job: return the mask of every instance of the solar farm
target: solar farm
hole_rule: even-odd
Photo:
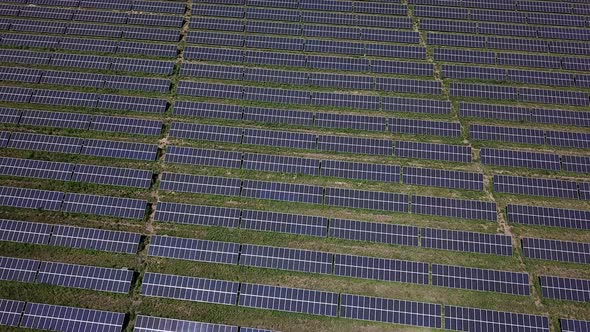
[[[0,0],[0,330],[143,332],[209,331],[255,332],[284,331],[514,331],[589,332],[590,323],[590,0]]]

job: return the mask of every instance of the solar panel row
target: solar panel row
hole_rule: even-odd
[[[487,125],[470,124],[470,137],[475,140],[491,140],[516,143],[535,144],[540,145],[545,144],[553,146],[572,148],[590,148],[590,134],[584,133],[553,131],[549,131],[527,128],[507,127]]]
[[[573,87],[586,88],[587,75],[581,74],[577,74],[550,72],[544,72],[513,69],[508,69],[496,67],[478,67],[459,65],[443,65],[442,68],[443,75],[448,78],[461,79],[471,79],[533,84],[538,85],[542,85],[566,87]]]
[[[221,62],[242,63],[252,65],[263,65],[289,67],[305,67],[317,69],[328,69],[335,70],[367,72],[371,70],[370,60],[354,58],[287,53],[271,52],[242,49],[230,49],[200,46],[188,46],[183,50],[187,60],[203,60]],[[426,49],[418,46],[396,45],[376,44],[370,46],[366,49],[367,55],[371,55],[388,58],[415,59],[426,59]],[[389,67],[386,72],[402,73],[425,73],[431,71],[433,67],[428,64],[403,61],[388,61]]]
[[[152,236],[148,256],[162,257],[207,262],[231,264],[313,273],[332,274],[343,276],[378,280],[428,284],[429,264],[425,263],[336,254],[314,251],[235,243],[160,236]]]
[[[552,90],[533,88],[520,88],[509,86],[497,85],[451,82],[450,91],[450,95],[454,97],[462,97],[484,99],[507,100],[526,102],[533,102],[547,104],[581,106],[590,106],[590,97],[587,92],[575,91]]]
[[[13,220],[0,219],[0,240],[14,242],[46,245],[88,249],[121,253],[137,253],[139,244],[141,238],[140,234],[69,226],[61,225],[54,225]]]
[[[178,87],[177,94],[194,97],[200,97],[234,99],[272,103],[277,103],[295,105],[307,105],[361,109],[379,111],[381,103],[385,111],[396,106],[398,99],[391,97],[363,94],[348,94],[328,92],[314,92],[303,90],[251,86],[233,85],[218,83],[211,83],[180,80]],[[400,87],[411,82],[400,82]],[[267,81],[265,78],[260,80]]]
[[[119,293],[128,293],[130,289],[133,276],[133,271],[125,269],[117,269],[80,265],[41,261],[8,257],[0,257],[0,280],[8,280],[34,283],[34,282],[65,287],[78,288]]]
[[[171,137],[248,144],[307,149],[317,149],[327,151],[380,155],[392,155],[394,150],[394,141],[382,139],[363,138],[346,136],[316,135],[307,133],[291,132],[246,128],[173,122],[170,133]],[[399,157],[462,162],[471,162],[471,148],[466,146],[396,141],[395,144],[397,148],[396,153]]]
[[[169,58],[176,57],[178,53],[177,45],[171,44],[158,44],[134,41],[122,41],[98,39],[80,38],[49,36],[37,36],[33,35],[12,33],[12,34],[5,33],[0,36],[0,44],[7,46],[15,46],[28,47],[38,49],[50,49],[74,51],[89,52],[113,53],[118,54],[130,54],[162,58],[161,57]]]
[[[435,48],[434,53],[434,57],[436,61],[488,64],[492,65],[496,64],[506,66],[552,69],[559,69],[581,71],[589,71],[589,63],[586,58],[581,58],[551,55],[544,55],[517,53],[510,53],[461,49],[439,48]],[[568,51],[568,48],[556,41],[551,43],[557,43],[555,48],[548,50],[553,53],[560,53]],[[586,46],[580,45],[577,47],[571,47],[569,53],[578,54],[579,50],[584,50]],[[514,39],[509,39],[510,45],[526,45],[521,38],[518,43],[510,42]]]
[[[180,75],[189,77],[210,78],[238,81],[270,82],[282,84],[302,86],[309,85],[314,86],[363,90],[380,90],[410,93],[440,94],[440,84],[433,81],[423,80],[397,79],[390,79],[380,76],[335,74],[319,72],[293,71],[252,67],[204,64],[200,63],[185,63],[181,68]],[[399,67],[404,64],[397,61],[380,60],[368,63],[368,70],[377,73],[419,76],[432,76],[432,69],[409,62],[404,65],[410,67],[403,70]]]
[[[494,175],[494,191],[504,193],[538,196],[588,200],[588,198],[585,192],[585,183],[558,179],[537,178],[503,175]]]
[[[161,113],[165,112],[167,105],[167,101],[163,99],[117,95],[108,95],[92,93],[59,90],[34,89],[6,86],[0,87],[0,100],[2,101],[27,103],[26,102],[39,104],[91,108],[130,111],[153,113]],[[68,115],[82,117],[85,115]]]
[[[171,81],[167,79],[112,75],[63,71],[43,70],[31,69],[20,67],[0,67],[0,78],[5,81],[12,81],[28,83],[34,83],[56,85],[65,85],[80,86],[98,89],[110,89],[168,93],[170,88]]]
[[[11,0],[11,4],[40,4],[48,6],[71,7],[106,9],[112,9],[125,11],[154,12],[177,14],[183,14],[185,10],[185,4],[181,2],[161,1],[129,0],[123,2],[119,1],[111,1],[111,0],[99,2],[92,0],[65,0],[57,1],[29,0]],[[67,13],[69,9],[56,9],[52,11],[61,14],[64,12]],[[51,11],[51,9],[47,7],[46,11]]]
[[[26,159],[10,158],[0,157],[0,175],[4,175],[57,180],[103,184],[130,187],[149,188],[152,181],[152,172],[149,171],[130,169],[88,165],[54,162]]]
[[[5,206],[13,207],[77,213],[92,214],[122,218],[143,219],[147,206],[147,201],[143,200],[104,196],[102,196],[70,193],[2,186],[0,189],[0,205]]]
[[[160,189],[170,191],[229,196],[240,196],[254,198],[328,205],[355,208],[405,212],[409,212],[409,199],[408,195],[392,193],[333,188],[326,188],[308,185],[248,180],[240,180],[242,179],[172,173],[164,172],[160,184]],[[412,212],[416,213],[468,219],[477,219],[495,221],[497,216],[495,203],[490,202],[452,199],[436,197],[412,196]]]
[[[93,130],[109,132],[117,132],[142,135],[159,136],[162,131],[163,121],[119,117],[102,115],[89,115],[78,113],[53,112],[37,110],[23,110],[14,108],[0,107],[0,113],[3,117],[0,122],[33,126],[43,126],[61,128],[68,128],[88,130]]]
[[[154,144],[150,144],[118,141],[114,141],[91,139],[84,139],[72,137],[49,135],[18,132],[12,132],[5,147],[17,149],[77,154],[101,157],[105,157],[131,159],[149,161],[155,160],[158,152],[158,146]]]
[[[311,112],[254,107],[244,107],[233,105],[202,103],[181,101],[174,104],[174,113],[178,115],[212,118],[229,118],[233,120],[238,120],[274,123],[282,123],[307,126],[375,131],[388,131],[400,133],[456,137],[460,135],[461,129],[459,123],[451,122],[416,120],[394,118],[388,119],[384,117],[358,116],[360,115]]]
[[[487,2],[480,0],[464,3],[460,0],[439,1],[433,0],[410,0],[408,3],[418,5],[430,5],[422,7],[434,10],[440,10],[440,7],[430,7],[433,6],[461,7],[470,8],[472,13],[478,13],[477,8],[491,9],[505,11],[512,11],[507,14],[507,20],[523,19],[527,17],[536,17],[540,16],[539,12],[552,13],[558,15],[557,13],[570,13],[579,14],[578,11],[585,7],[576,4],[576,0],[564,3],[552,2],[542,5],[534,1],[524,0],[499,1]],[[443,10],[443,15],[451,15],[453,12],[455,16],[466,13],[459,8],[447,8],[448,10]],[[489,12],[494,12],[490,10]]]
[[[493,119],[511,121],[528,122],[571,126],[590,127],[590,115],[585,112],[555,109],[533,108],[528,108],[519,106],[503,105],[497,105],[473,103],[460,102],[460,111],[459,115],[462,117],[472,117],[486,119]]]
[[[1,16],[6,16],[55,19],[89,22],[95,22],[119,24],[154,26],[181,27],[184,19],[180,16],[139,13],[135,12],[130,13],[120,12],[116,13],[112,12],[86,8],[74,10],[69,8],[65,9],[61,9],[38,7],[17,6],[13,5],[8,8],[3,8]],[[108,6],[108,2],[102,4]],[[85,2],[80,2],[81,6]],[[100,9],[109,9],[104,7]]]
[[[419,232],[418,227],[390,224],[328,218],[272,212],[213,207],[164,202],[158,202],[154,219],[158,222],[167,222],[198,225],[237,228],[321,237],[329,237],[350,240],[414,246],[419,246],[419,234],[422,234],[422,247],[430,248],[491,254],[512,255],[512,242],[510,237],[498,234],[489,234],[431,229],[424,228]]]
[[[142,295],[210,303],[214,303],[317,315],[384,322],[397,324],[441,328],[442,322],[443,306],[435,304],[335,293],[303,289],[244,283],[152,273],[148,272],[141,290]],[[517,326],[548,331],[548,317],[451,306],[445,306],[445,329],[467,331],[483,329],[509,329]],[[182,291],[171,292],[171,288],[183,284]],[[337,309],[340,302],[340,310]]]
[[[135,332],[154,332],[171,331],[195,331],[236,332],[240,331],[247,332],[271,332],[273,331],[264,329],[241,327],[228,325],[199,322],[156,317],[152,316],[138,315],[135,320],[134,329]]]
[[[178,42],[181,38],[180,29],[173,29],[157,27],[142,27],[123,25],[107,25],[102,22],[98,23],[82,21],[84,23],[74,22],[63,22],[32,20],[23,18],[13,19],[7,18],[3,18],[3,27],[12,32],[40,32],[48,34],[74,35],[83,36],[102,37],[133,40],[142,40],[174,42]],[[174,22],[167,20],[167,22],[177,24],[182,24],[182,17],[178,21]],[[28,15],[24,15],[20,17],[25,17]],[[39,17],[43,19],[48,17]]]
[[[53,52],[40,52],[16,49],[0,49],[0,58],[2,63],[13,63],[27,65],[49,65],[55,67],[67,67],[88,69],[105,70],[121,72],[136,72],[166,75],[171,75],[173,71],[174,63],[173,61],[113,57],[93,55],[68,54]]]
[[[244,17],[250,19],[254,18],[280,20],[294,20],[289,18],[307,13],[293,9],[318,11],[327,13],[332,12],[349,12],[388,15],[399,15],[404,16],[408,13],[406,7],[399,1],[388,1],[387,5],[376,2],[368,3],[352,1],[335,2],[331,1],[313,2],[308,0],[296,1],[284,1],[280,3],[276,3],[262,0],[234,1],[228,2],[228,0],[221,2],[202,1],[204,2],[228,5],[247,5],[246,10],[242,7],[230,6],[221,6],[205,5],[201,4],[195,7],[198,13],[205,16]]]

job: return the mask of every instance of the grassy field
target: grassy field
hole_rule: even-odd
[[[1,85],[101,93],[110,93],[166,99],[171,105],[178,100],[196,101],[330,113],[422,119],[462,123],[462,134],[458,137],[438,137],[246,121],[192,117],[175,115],[173,105],[162,114],[1,102],[2,107],[133,117],[163,121],[164,127],[160,137],[81,130],[0,124],[0,131],[22,132],[156,144],[160,146],[159,160],[153,162],[0,148],[0,156],[150,170],[155,174],[156,180],[149,189],[143,189],[5,176],[0,176],[0,185],[140,199],[148,200],[150,213],[159,201],[269,211],[325,217],[487,233],[503,233],[512,237],[516,252],[510,257],[429,249],[425,248],[247,230],[156,222],[153,214],[137,220],[59,212],[0,207],[0,218],[133,232],[143,234],[139,254],[129,255],[67,248],[0,242],[0,256],[16,257],[115,268],[128,268],[136,272],[130,295],[123,295],[30,283],[0,281],[0,298],[114,311],[129,313],[125,331],[132,332],[135,318],[138,314],[288,331],[424,331],[428,329],[371,322],[140,296],[140,287],[145,272],[152,272],[353,294],[550,316],[552,331],[559,331],[558,318],[590,319],[590,304],[546,299],[542,297],[538,276],[549,275],[589,279],[590,269],[584,265],[528,259],[523,256],[520,241],[524,236],[584,242],[590,242],[590,231],[511,224],[506,213],[507,204],[516,204],[590,210],[590,201],[503,194],[493,191],[493,174],[589,181],[586,174],[488,166],[479,163],[479,149],[486,147],[553,153],[561,155],[588,155],[584,150],[500,142],[471,140],[469,136],[469,124],[488,124],[517,127],[590,133],[590,129],[586,128],[459,117],[459,101],[472,101],[499,104],[546,107],[550,106],[504,101],[449,97],[451,79],[441,79],[441,63],[433,59],[433,46],[428,46],[427,61],[435,65],[435,78],[443,83],[443,94],[439,96],[402,94],[380,91],[364,91],[241,81],[180,77],[179,68],[186,61],[181,51],[172,76],[78,69],[74,71],[171,79],[173,90],[168,94],[7,82]],[[199,239],[271,246],[460,266],[529,273],[532,288],[530,297],[394,282],[389,282],[242,266],[178,260],[147,256],[150,236],[154,234]],[[164,191],[159,189],[159,178],[163,172],[191,174],[385,192],[497,202],[499,222],[491,222],[402,213],[336,207],[266,200]],[[329,177],[176,164],[165,161],[168,146],[179,146],[311,158],[434,168],[482,173],[485,180],[485,190],[481,192]],[[463,145],[473,147],[473,163],[457,163],[265,146],[179,139],[169,136],[172,122],[180,122],[346,136]],[[451,100],[453,109],[449,115],[376,111],[307,105],[295,105],[183,96],[175,92],[180,80],[329,92]],[[179,48],[184,49],[189,20],[196,19],[190,12],[192,1],[186,0],[188,7]],[[323,72],[374,76],[375,73],[344,72],[321,70]],[[471,80],[472,83],[514,85],[510,83]],[[560,109],[589,111],[580,107],[560,105]],[[379,76],[426,79],[419,77],[379,74]],[[268,67],[302,72],[302,68]],[[426,33],[420,30],[423,47]],[[57,69],[49,66],[33,66],[42,69]],[[24,329],[1,329],[7,331],[24,331]],[[411,14],[416,26],[419,20]],[[62,51],[74,54],[84,52]]]

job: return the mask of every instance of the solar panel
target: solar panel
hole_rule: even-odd
[[[430,186],[454,189],[461,189],[483,191],[484,184],[483,181],[483,174],[470,172],[454,171],[439,169],[422,168],[414,167],[403,167],[403,179],[405,184]]]
[[[196,97],[224,98],[233,99],[242,99],[242,86],[238,85],[233,85],[213,83],[198,82],[184,81],[180,81],[178,85],[177,92],[180,95],[184,95]]]
[[[71,153],[76,154],[80,153],[84,140],[80,138],[60,136],[16,132],[11,134],[7,147],[11,148],[27,150],[43,151],[65,153]]]
[[[305,105],[309,104],[311,97],[311,92],[302,90],[281,89],[275,88],[259,87],[245,86],[243,99],[245,100],[262,102],[273,103],[278,103],[300,105]]]
[[[465,146],[452,145],[428,143],[401,141],[395,141],[395,155],[404,158],[410,158],[436,160],[458,162],[472,162],[472,156],[471,147]]]
[[[523,252],[525,257],[546,260],[586,264],[590,264],[590,243],[565,241],[534,238],[523,238],[522,241]]]
[[[34,91],[33,89],[27,88],[14,87],[6,86],[2,86],[0,89],[0,100],[4,101],[13,102],[20,102],[25,103],[29,102]]]
[[[151,237],[148,254],[148,256],[159,257],[216,263],[233,264],[238,264],[238,257],[240,250],[240,244],[238,243],[213,241],[194,239],[156,235]]]
[[[516,329],[526,331],[549,331],[549,319],[544,316],[540,316],[516,313],[495,311],[473,308],[450,306],[445,306],[445,329],[457,331],[481,331],[486,330],[507,331]]]
[[[569,148],[578,148],[583,149],[590,148],[590,134],[584,133],[567,132],[551,131],[547,131],[545,132],[547,140],[546,143],[551,146],[555,146]]]
[[[267,130],[248,128],[244,128],[244,138],[243,143],[248,144],[281,147],[297,148],[302,149],[314,149],[316,144],[316,137],[314,134],[295,132],[290,132]]]
[[[104,166],[84,165],[79,164],[74,167],[71,180],[77,182],[93,183],[129,187],[143,188],[147,189],[151,186],[152,178],[152,171],[133,169],[108,167]]]
[[[173,122],[170,128],[169,134],[171,137],[198,140],[217,141],[233,143],[241,143],[242,139],[242,128],[199,124]]]
[[[194,165],[211,166],[229,168],[241,168],[242,160],[242,153],[240,152],[192,148],[188,147],[173,146],[169,145],[166,150],[165,157],[165,161],[168,163],[172,163]]]
[[[241,221],[240,228],[245,229],[303,235],[312,236],[325,237],[328,226],[328,218],[313,216],[300,215],[281,213],[266,211],[242,210]]]
[[[400,182],[401,170],[400,165],[377,164],[361,163],[333,160],[323,160],[321,163],[321,169],[320,171],[322,176],[329,176],[342,178],[368,180],[383,182]]]
[[[39,269],[40,261],[36,260],[24,259],[8,257],[0,257],[0,280],[11,281],[28,282],[30,283],[35,281],[36,274]]]
[[[460,231],[437,229],[421,228],[420,232],[421,236],[421,246],[425,248],[430,248],[455,251],[511,256],[513,251],[511,237],[499,234],[491,234]]]
[[[161,134],[163,123],[161,121],[142,119],[117,117],[105,116],[94,116],[90,124],[90,130],[93,130],[109,132],[117,132],[133,134],[157,136]]]
[[[253,170],[265,171],[286,173],[299,174],[317,175],[319,171],[320,161],[315,159],[304,158],[285,156],[245,153],[243,159],[243,168]]]
[[[139,219],[143,219],[145,215],[147,206],[147,200],[142,200],[125,198],[69,193],[66,192],[61,210],[65,212],[91,214],[121,218]]]
[[[483,201],[455,199],[440,197],[418,196],[413,194],[412,199],[412,212],[418,214],[434,215],[448,217],[452,217],[464,219],[471,219],[491,221],[496,221],[497,219],[496,203]]]
[[[50,105],[58,105],[89,108],[96,108],[98,104],[98,99],[102,96],[97,94],[91,93],[56,90],[49,90],[35,89],[29,102]]]
[[[285,201],[318,204],[322,204],[323,200],[323,188],[318,186],[299,184],[272,182],[249,180],[243,180],[242,196],[244,197]]]
[[[590,302],[590,280],[549,276],[540,276],[539,278],[543,297],[548,298],[581,302]]]
[[[185,76],[200,77],[218,79],[238,80],[242,80],[244,72],[244,67],[240,66],[235,66],[215,65],[196,63],[187,63],[182,66],[180,73],[181,76]]]
[[[352,240],[404,245],[414,246],[418,246],[418,228],[413,226],[400,225],[385,223],[378,223],[340,219],[332,219],[329,228],[329,236],[331,237]]]
[[[8,146],[10,135],[11,137],[11,132],[0,131],[0,146],[1,148],[5,148]]]
[[[19,124],[24,125],[43,126],[61,128],[68,128],[85,130],[89,129],[90,121],[92,120],[92,116],[84,114],[74,113],[54,112],[50,112],[35,110],[23,110]]]
[[[315,113],[314,124],[319,127],[363,130],[374,131],[385,131],[386,125],[386,119],[382,117],[378,117],[358,115],[327,113]]]
[[[334,262],[334,274],[340,276],[344,276],[368,279],[423,284],[425,285],[429,283],[428,263],[423,263],[390,259],[336,254]]]
[[[236,326],[225,325],[191,321],[157,317],[141,315],[137,315],[134,326],[134,332],[164,332],[187,331],[219,332],[238,332],[238,327]],[[240,328],[240,331],[248,331],[244,328]]]
[[[0,186],[0,205],[4,206],[55,211],[59,211],[62,203],[64,192],[30,189],[4,186]]]
[[[581,332],[588,331],[590,328],[590,321],[576,320],[570,319],[560,318],[561,331],[564,332]]]
[[[304,85],[308,84],[308,77],[309,73],[294,71],[279,70],[273,69],[253,68],[246,67],[244,70],[244,81],[263,82],[294,85]]]
[[[160,189],[179,192],[196,193],[230,196],[239,196],[242,180],[233,178],[205,176],[187,174],[171,173],[166,172],[162,174],[160,182]]]
[[[54,225],[49,244],[50,245],[84,249],[88,249],[111,252],[133,254],[137,253],[141,238],[140,234],[124,232],[106,230],[59,225]]]
[[[393,141],[385,139],[378,139],[357,137],[345,136],[334,136],[320,135],[318,138],[318,150],[342,152],[377,155],[393,155]]]
[[[247,64],[257,64],[275,66],[304,67],[305,66],[307,57],[303,54],[287,53],[279,53],[263,51],[246,50],[243,56],[243,62]]]
[[[163,99],[138,97],[132,96],[108,95],[101,95],[97,107],[103,109],[108,109],[143,112],[150,113],[163,113],[166,111],[167,101]]]
[[[25,310],[19,326],[21,327],[44,330],[65,331],[77,330],[92,331],[117,332],[122,330],[126,314],[113,312],[52,305],[27,302]]]
[[[539,196],[578,199],[578,184],[575,182],[555,179],[522,177],[503,175],[494,175],[494,191],[504,193]]]
[[[236,305],[240,283],[221,280],[198,278],[146,272],[142,284],[141,291],[141,295],[145,296],[169,298],[173,299],[182,300],[230,305]]]
[[[408,212],[409,207],[408,203],[409,199],[408,195],[395,193],[355,190],[351,189],[331,188],[326,188],[325,195],[325,205],[344,207],[366,209],[401,212]]]
[[[11,124],[18,124],[20,120],[22,111],[19,109],[12,108],[0,107],[0,114],[2,115],[0,118],[0,123]]]
[[[545,139],[544,130],[539,130],[527,128],[518,128],[494,126],[471,124],[470,127],[470,137],[475,140],[491,140],[507,142],[531,144],[544,144]]]
[[[474,268],[470,268],[458,266],[432,264],[432,284],[436,286],[474,290],[481,291],[486,291],[518,295],[530,295],[529,277],[527,273],[523,273]]]
[[[325,92],[314,92],[311,96],[311,104],[317,106],[348,108],[372,110],[377,111],[380,107],[380,99],[378,96],[354,94],[348,94]]]
[[[275,123],[284,123],[305,126],[313,126],[313,121],[314,113],[306,111],[290,110],[277,109],[254,107],[245,107],[244,110],[243,120],[248,121]]]
[[[0,299],[0,311],[3,315],[0,315],[0,325],[18,327],[23,312],[25,307],[25,302],[2,299]]]
[[[510,222],[515,223],[529,225],[535,225],[551,227],[568,228],[585,230],[590,229],[590,211],[567,209],[539,206],[532,206],[509,204],[507,206],[507,214]]]
[[[582,182],[584,183],[579,183],[580,195],[580,199],[585,200],[590,200],[590,182]]]
[[[36,178],[66,181],[70,180],[75,164],[35,160],[0,157],[0,175],[14,176]]]
[[[170,222],[184,224],[227,227],[230,228],[237,228],[240,220],[240,210],[236,209],[194,205],[166,202],[158,202],[156,208],[154,220],[160,222]]]
[[[584,156],[575,156],[561,155],[561,165],[563,170],[566,171],[581,173],[590,173],[590,157]]]
[[[133,276],[133,271],[125,269],[117,269],[89,266],[69,264],[54,262],[41,262],[37,278],[37,282],[45,284],[74,288],[78,288],[126,294],[129,293]]]
[[[249,307],[273,310],[303,313],[333,317],[337,317],[338,301],[338,294],[329,292],[301,289],[242,283],[240,289],[239,306]]]
[[[48,245],[51,230],[53,226],[49,224],[20,221],[14,220],[0,219],[0,241],[6,241],[24,243]]]
[[[480,151],[481,162],[486,165],[504,166],[513,167],[523,167],[531,169],[539,169],[559,171],[560,169],[560,158],[557,154],[541,153],[526,151],[504,150],[489,148],[482,148]]]
[[[411,119],[395,118],[389,118],[389,132],[418,135],[430,135],[448,137],[456,137],[461,135],[461,127],[460,123],[454,122],[449,122],[435,121]]]
[[[239,264],[245,266],[250,266],[264,268],[268,268],[313,273],[332,274],[332,265],[334,258],[333,254],[317,251],[313,251],[296,249],[254,245],[248,244],[243,244],[241,248]]]
[[[219,118],[235,120],[242,120],[242,107],[237,105],[217,104],[200,102],[178,101],[174,105],[174,114],[177,115],[198,117],[211,118]]]
[[[84,155],[96,156],[100,157],[121,158],[148,161],[155,161],[158,151],[158,146],[154,144],[137,143],[133,142],[112,141],[92,139],[86,139],[80,153]]]
[[[382,298],[369,297],[365,296],[346,294],[341,294],[340,317],[352,319],[374,321],[388,323],[436,328],[441,328],[442,320],[442,306],[437,304],[424,303]]]

